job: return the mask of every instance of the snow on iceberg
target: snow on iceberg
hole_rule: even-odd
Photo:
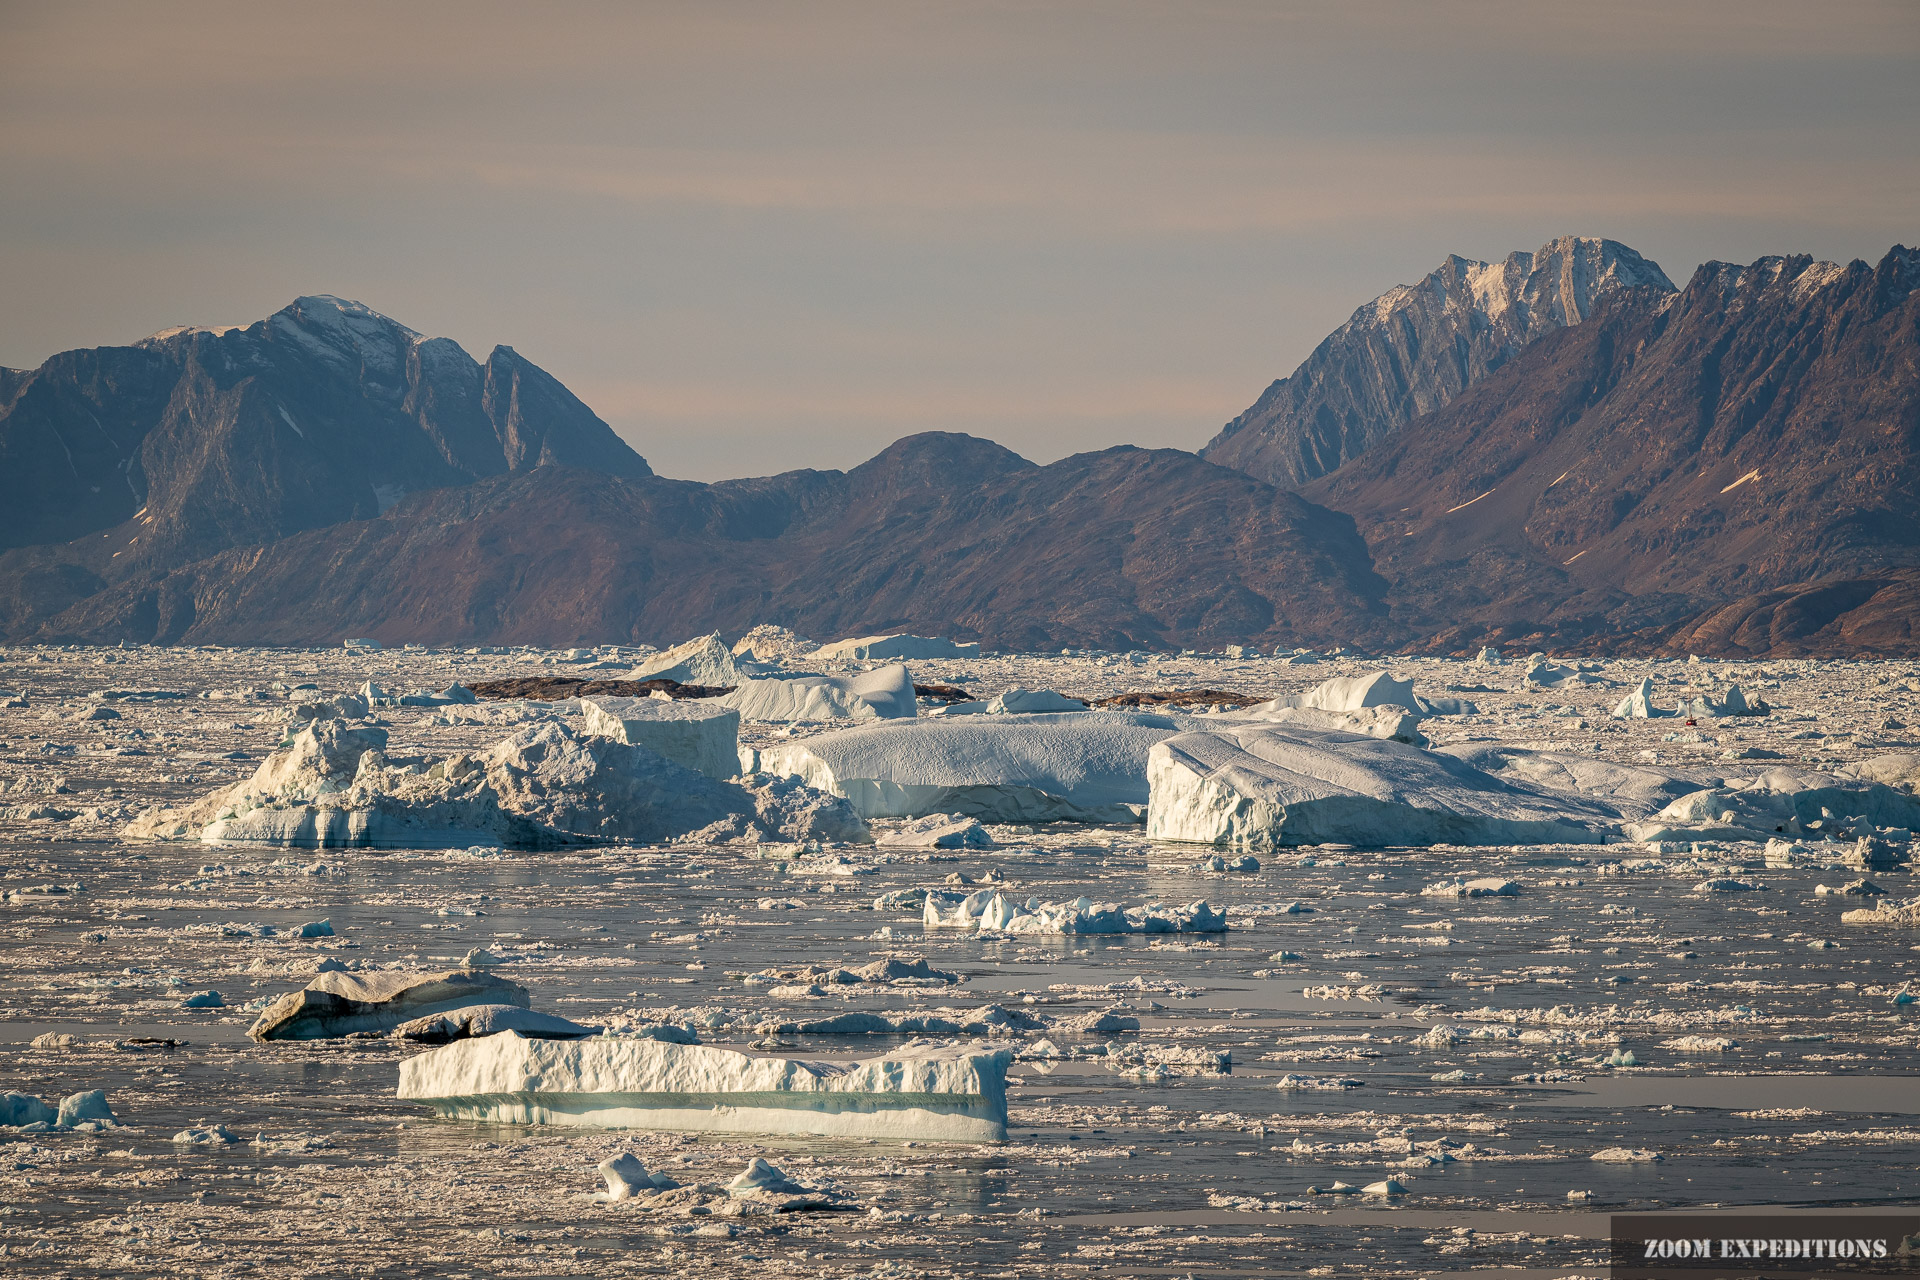
[[[1147,756],[1157,742],[1208,721],[1157,713],[1084,712],[922,719],[836,731],[759,752],[758,767],[845,798],[863,817],[919,817],[937,813],[958,814],[995,822],[1136,822],[1148,799]]]
[[[738,775],[738,733],[741,717],[739,711],[714,699],[605,698],[582,699],[586,733],[649,749],[675,763],[719,780]]]
[[[943,1046],[909,1044],[876,1058],[846,1064],[763,1057],[715,1047],[613,1037],[571,1041],[529,1039],[510,1033],[454,1042],[402,1062],[397,1097],[423,1104],[442,1117],[486,1122],[741,1133],[797,1134],[966,1142],[1002,1142],[1007,1136],[1006,1072],[1013,1053],[977,1045]]]
[[[845,639],[823,646],[810,656],[819,660],[888,660],[957,659],[976,658],[980,656],[980,645],[976,642],[954,642],[946,639],[900,634]]]
[[[1606,821],[1611,815],[1589,801],[1506,783],[1454,758],[1401,743],[1348,734],[1312,732],[1283,725],[1233,724],[1168,738],[1153,749],[1148,766],[1151,792],[1147,829],[1149,838],[1260,849],[1286,845],[1336,842],[1368,846],[1420,846],[1438,844],[1598,843],[1602,835],[1585,823]]]
[[[733,691],[714,700],[718,705],[731,708],[747,720],[768,722],[898,719],[916,718],[919,710],[909,670],[898,663],[855,675],[800,675],[778,674],[743,681]]]

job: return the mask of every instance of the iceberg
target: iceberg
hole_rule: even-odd
[[[1235,716],[1291,725],[1303,729],[1351,733],[1423,746],[1429,742],[1419,729],[1420,715],[1399,705],[1378,704],[1351,711],[1332,711],[1315,708],[1284,707],[1267,709],[1271,704],[1263,704]]]
[[[647,747],[579,733],[557,720],[530,724],[480,755],[458,754],[432,763],[387,759],[385,729],[336,721],[312,721],[260,766],[252,778],[214,793],[185,810],[151,810],[124,829],[127,839],[174,839],[305,847],[444,848],[484,844],[545,850],[610,842],[653,843],[682,839],[716,842],[756,838],[866,841],[865,823],[842,800],[781,780],[721,781],[675,763]]]
[[[1612,816],[1592,802],[1506,783],[1452,757],[1392,741],[1339,733],[1318,733],[1283,725],[1231,724],[1210,731],[1181,734],[1154,746],[1148,763],[1151,794],[1147,823],[1148,838],[1255,849],[1333,842],[1379,847],[1454,844],[1599,843],[1603,837],[1588,822],[1604,823]]]
[[[748,678],[748,674],[717,632],[690,640],[644,659],[622,678],[636,682],[657,679],[670,679],[684,685],[732,688]]]
[[[980,645],[976,642],[954,642],[946,639],[900,634],[845,639],[823,646],[810,656],[817,660],[880,660],[967,659],[980,657]]]
[[[938,813],[968,816],[991,822],[1137,822],[1148,799],[1147,755],[1156,743],[1188,728],[1210,723],[1202,718],[1140,713],[1083,711],[1070,713],[921,719],[836,731],[758,752],[758,767],[844,798],[864,817],[921,817]]]
[[[427,973],[400,971],[361,973],[337,970],[319,974],[305,989],[280,996],[266,1006],[247,1033],[254,1040],[336,1038],[360,1032],[388,1032],[408,1023],[477,1006],[529,1008],[530,996],[525,988],[493,973],[458,970]]]
[[[1279,697],[1247,709],[1249,714],[1256,716],[1288,709],[1302,709],[1329,712],[1357,712],[1380,706],[1395,706],[1418,711],[1419,705],[1411,680],[1394,680],[1383,670],[1369,675],[1329,679],[1305,694]]]
[[[1026,714],[1082,711],[1087,709],[1087,703],[1049,690],[1032,690],[1016,686],[1005,691],[988,702],[986,709],[987,714]]]
[[[911,1043],[880,1057],[845,1064],[755,1056],[727,1049],[607,1036],[571,1041],[530,1039],[511,1033],[457,1041],[401,1062],[397,1097],[425,1105],[440,1117],[485,1122],[735,1133],[797,1134],[963,1142],[999,1142],[1007,1137],[1006,1071],[1013,1053],[978,1045],[940,1046]]]
[[[766,722],[898,719],[916,718],[918,703],[907,667],[893,663],[865,673],[847,676],[778,674],[744,681],[729,693],[713,700],[748,720]]]
[[[714,699],[607,698],[582,699],[586,733],[630,745],[642,746],[679,765],[719,780],[738,775],[738,733],[741,717],[739,711]]]
[[[1654,706],[1652,682],[1650,678],[1644,678],[1612,711],[1612,717],[1619,719],[1640,719],[1665,717],[1676,713],[1663,711]]]
[[[1174,905],[1151,903],[1128,909],[1116,903],[1097,903],[1084,896],[1070,902],[1043,902],[1033,896],[1020,904],[996,890],[981,890],[964,897],[928,892],[923,908],[923,928],[1039,935],[1105,935],[1226,932],[1226,912],[1203,901]]]

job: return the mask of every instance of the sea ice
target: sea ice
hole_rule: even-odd
[[[531,1123],[722,1132],[785,1133],[966,1142],[1003,1141],[1006,1136],[1006,1072],[1011,1050],[912,1043],[877,1058],[847,1064],[753,1056],[715,1047],[609,1037],[572,1041],[535,1040],[509,1033],[454,1042],[402,1062],[397,1096],[424,1104],[441,1116],[495,1123]]]

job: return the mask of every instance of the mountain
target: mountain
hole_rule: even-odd
[[[1705,608],[1821,580],[1865,580],[1920,561],[1920,252],[1896,245],[1877,265],[1820,263],[1806,257],[1765,257],[1747,266],[1708,262],[1676,293],[1644,288],[1617,290],[1582,323],[1546,335],[1474,387],[1302,490],[1303,497],[1354,516],[1380,572],[1391,582],[1394,617],[1433,650],[1453,650],[1492,640],[1542,645],[1690,627],[1700,635],[1732,634],[1688,620]]]
[[[76,605],[47,623],[44,633],[97,641],[336,643],[343,627],[387,641],[491,643],[667,642],[713,628],[736,633],[765,621],[824,637],[902,630],[947,634],[1008,648],[1173,646],[1247,641],[1326,644],[1397,639],[1352,522],[1180,451],[1117,448],[1038,466],[988,441],[936,432],[905,438],[849,473],[811,471],[710,485],[551,467],[412,496],[380,515],[214,556],[150,581],[131,582]]]
[[[375,515],[405,494],[558,463],[636,477],[651,474],[644,460],[561,384],[509,348],[497,347],[481,365],[450,340],[422,336],[356,302],[308,296],[250,327],[170,329],[132,346],[66,352],[33,371],[8,370],[0,379],[0,549],[63,543],[90,536],[105,543],[88,567],[102,582],[149,565],[172,565],[229,547],[268,541],[297,531]]]
[[[1512,360],[1529,342],[1585,320],[1601,301],[1622,290],[1673,291],[1660,266],[1612,240],[1562,236],[1532,253],[1514,252],[1498,265],[1452,256],[1417,285],[1397,287],[1363,307],[1323,341],[1292,375],[1274,382],[1250,409],[1230,423],[1200,452],[1205,458],[1291,490],[1340,468],[1412,420],[1441,408]]]

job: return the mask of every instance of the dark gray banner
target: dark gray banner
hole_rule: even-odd
[[[1611,1261],[1613,1280],[1816,1280],[1823,1277],[1906,1276],[1920,1280],[1920,1213],[1920,1209],[1873,1213],[1675,1214],[1612,1216]]]

